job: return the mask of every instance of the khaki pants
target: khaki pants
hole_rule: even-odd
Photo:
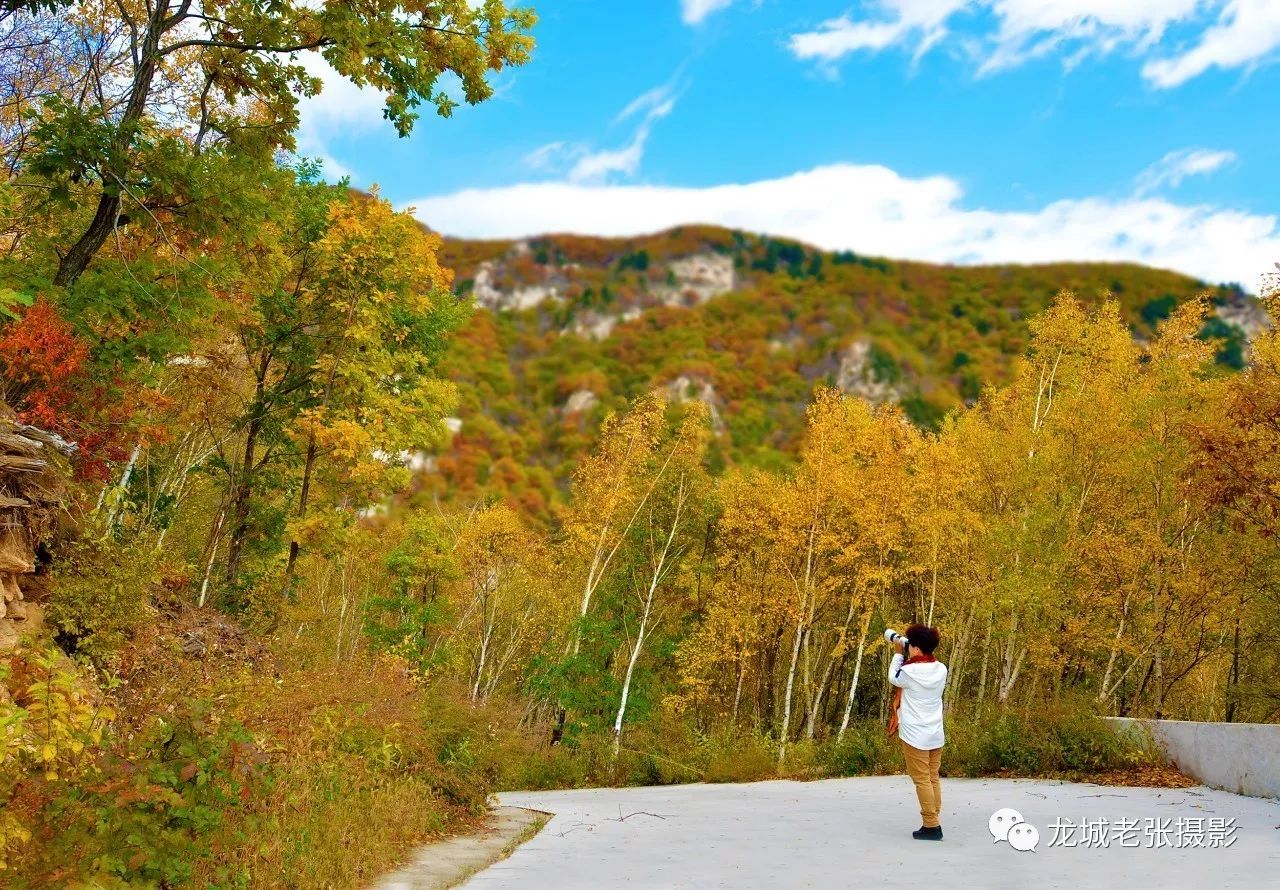
[[[902,745],[904,752],[908,774],[914,784],[919,802],[923,827],[938,827],[942,800],[939,773],[942,749],[923,750],[915,748],[903,741]]]

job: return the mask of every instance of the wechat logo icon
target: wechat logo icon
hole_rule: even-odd
[[[1007,841],[1011,847],[1021,852],[1034,851],[1039,841],[1038,828],[1026,822],[1019,812],[1010,808],[1003,808],[993,813],[989,820],[989,830],[996,843]]]

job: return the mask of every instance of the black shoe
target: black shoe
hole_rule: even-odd
[[[913,838],[919,840],[928,840],[939,841],[943,840],[943,833],[941,827],[924,827],[912,832]]]

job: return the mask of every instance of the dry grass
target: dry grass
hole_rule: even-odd
[[[272,757],[273,779],[269,793],[254,806],[250,818],[225,826],[214,857],[202,867],[195,883],[204,885],[227,873],[248,876],[251,886],[358,887],[393,868],[414,846],[474,829],[482,822],[487,784],[461,764],[445,762],[440,730],[424,712],[423,693],[398,663],[369,658],[360,658],[247,679],[229,711],[256,737]]]
[[[210,726],[238,724],[246,728],[265,757],[264,778],[239,812],[228,812],[211,838],[212,854],[195,861],[192,886],[220,885],[307,888],[358,887],[391,870],[413,847],[474,829],[483,821],[485,798],[493,783],[481,765],[456,756],[453,748],[487,716],[473,712],[449,689],[425,690],[398,661],[360,655],[345,659],[299,657],[287,641],[269,648],[218,613],[180,607],[146,628],[119,662],[121,723],[135,727],[170,713],[178,702],[200,699],[208,703]]]
[[[197,871],[193,886],[209,886],[223,873],[246,875],[252,887],[330,888],[363,886],[396,867],[414,847],[477,828],[481,819],[441,800],[430,784],[413,777],[389,780],[370,787],[363,778],[316,775],[290,770],[282,777],[281,790],[263,803],[270,815],[258,822],[251,833],[224,848]]]

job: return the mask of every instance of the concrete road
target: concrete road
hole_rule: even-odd
[[[914,886],[1022,890],[1026,888],[1280,888],[1280,803],[1205,789],[1141,789],[1029,780],[943,779],[945,841],[938,843],[914,841],[909,834],[920,823],[913,792],[906,776],[843,779],[806,783],[779,781],[740,785],[701,785],[502,794],[502,805],[534,808],[555,814],[540,834],[464,885],[467,890],[605,888],[816,888]],[[1038,847],[1024,852],[992,838],[988,824],[996,810],[1011,807],[1039,832]],[[1085,819],[1092,825],[1091,846],[1082,845]],[[1023,828],[1018,842],[1026,847],[1030,832]]]

